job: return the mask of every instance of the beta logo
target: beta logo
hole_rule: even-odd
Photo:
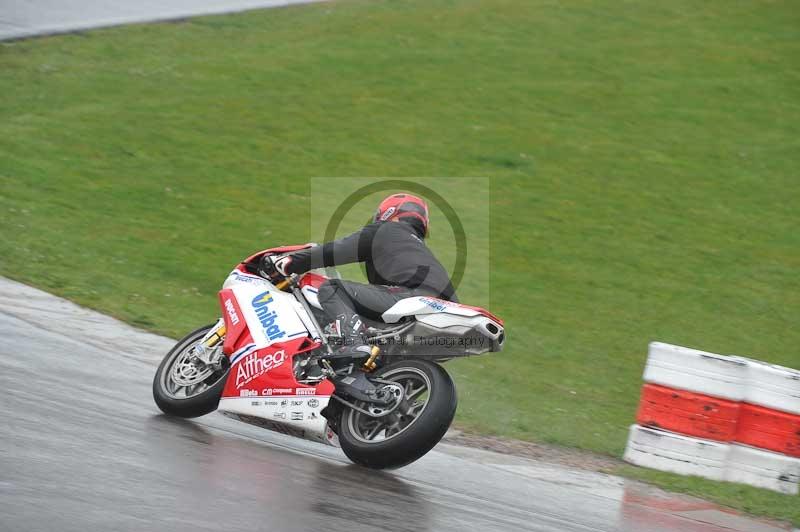
[[[236,377],[236,387],[240,388],[258,377],[271,370],[282,365],[287,358],[284,351],[281,350],[274,353],[262,354],[255,352],[248,355],[238,363]]]
[[[224,305],[227,312],[231,321],[231,325],[238,325],[240,321],[237,313],[235,309],[231,300],[226,298]]]
[[[252,306],[266,334],[271,341],[285,336],[285,331],[281,330],[278,324],[275,323],[277,318],[277,312],[269,309],[269,305],[273,302],[273,297],[268,290],[254,297],[252,301]]]

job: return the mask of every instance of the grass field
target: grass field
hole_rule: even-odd
[[[800,367],[800,230],[800,12],[792,1],[628,3],[596,0],[570,3],[499,0],[343,1],[339,2],[0,44],[0,272],[156,331],[176,336],[216,317],[216,289],[233,264],[257,248],[320,237],[309,233],[310,178],[322,176],[474,176],[491,178],[490,197],[475,197],[469,188],[451,187],[451,200],[462,205],[488,202],[491,223],[486,253],[491,259],[491,309],[507,320],[509,342],[503,355],[450,363],[460,391],[459,426],[470,430],[583,448],[619,457],[635,412],[648,341],[657,340]],[[753,506],[748,495],[725,498],[705,483],[706,496],[753,511],[800,520],[799,499],[765,492]],[[434,231],[431,247],[446,255],[450,241]],[[465,303],[485,295],[467,282],[460,294]]]

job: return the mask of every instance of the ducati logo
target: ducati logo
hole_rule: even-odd
[[[237,325],[240,320],[231,300],[226,298],[224,305],[227,312],[231,321],[231,325]]]

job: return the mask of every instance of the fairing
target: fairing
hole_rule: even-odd
[[[223,351],[229,357],[231,368],[218,408],[223,414],[281,432],[308,439],[335,444],[335,440],[320,412],[328,404],[334,386],[326,380],[312,387],[298,382],[294,373],[294,358],[319,347],[318,336],[303,310],[292,294],[279,291],[268,281],[237,269],[228,276],[219,295],[227,331]]]
[[[469,306],[431,297],[419,296],[402,299],[381,315],[385,323],[397,323],[404,319],[414,318],[413,328],[405,334],[402,343],[390,345],[389,353],[411,355],[417,352],[424,354],[433,359],[475,355],[502,350],[505,339],[503,321],[487,311],[478,307]]]

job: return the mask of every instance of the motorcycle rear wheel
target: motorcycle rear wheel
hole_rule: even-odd
[[[407,360],[388,365],[375,372],[374,377],[396,383],[404,388],[404,398],[399,407],[386,416],[374,418],[346,407],[343,410],[339,425],[339,443],[346,456],[355,463],[375,469],[398,468],[417,460],[433,448],[446,433],[454,417],[457,406],[457,393],[451,378],[439,364],[423,360]]]
[[[166,414],[186,418],[198,417],[210,413],[217,409],[229,371],[229,367],[222,370],[211,370],[211,368],[199,367],[193,364],[190,359],[192,348],[200,342],[213,325],[207,325],[190,333],[178,342],[163,359],[156,372],[153,382],[153,395],[156,405]],[[227,362],[227,357],[223,357],[223,362]]]

